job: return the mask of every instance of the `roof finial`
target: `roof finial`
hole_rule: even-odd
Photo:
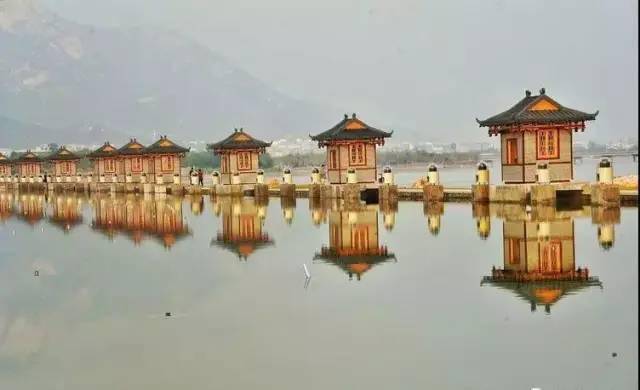
[[[345,113],[344,115],[344,119],[348,119],[348,114]]]
[[[234,133],[237,133],[238,132],[238,128],[234,128]]]
[[[531,91],[529,90],[525,90],[525,93],[526,97],[530,97],[531,95]]]
[[[544,86],[543,88],[541,88],[539,92],[540,92],[540,95],[545,95],[546,90],[545,90]]]
[[[352,113],[352,118],[355,119],[356,117],[356,113]]]

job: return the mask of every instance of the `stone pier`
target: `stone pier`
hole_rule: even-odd
[[[613,184],[608,184],[601,183],[597,184],[593,184],[591,187],[591,204],[597,206],[607,206],[607,207],[620,205],[620,190],[618,186]]]
[[[484,203],[489,202],[490,198],[490,186],[487,184],[473,184],[472,187],[472,196],[473,202]]]
[[[423,197],[425,202],[442,202],[444,199],[444,189],[442,185],[432,184],[427,184],[423,186]]]
[[[553,185],[549,184],[537,184],[531,186],[530,193],[531,205],[554,205],[556,201],[556,189]]]
[[[398,199],[398,189],[397,185],[389,184],[383,184],[379,186],[378,199],[380,204],[385,203],[397,203]]]

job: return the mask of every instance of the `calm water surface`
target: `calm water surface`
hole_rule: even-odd
[[[457,204],[424,206],[418,202],[401,202],[397,210],[375,205],[346,210],[334,204],[315,205],[300,199],[295,202],[213,199],[208,197],[164,198],[16,194],[0,192],[0,389],[258,389],[426,389],[633,389],[638,387],[638,216],[636,208],[559,211],[547,208],[485,207]],[[306,281],[302,264],[306,264],[312,277]]]

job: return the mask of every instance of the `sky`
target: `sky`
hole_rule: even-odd
[[[328,105],[342,112],[357,112],[359,117],[374,126],[393,129],[413,137],[444,141],[488,141],[486,129],[479,129],[474,118],[482,119],[507,109],[524,96],[525,88],[536,92],[544,86],[547,94],[566,106],[588,112],[601,111],[598,117],[576,141],[611,141],[626,137],[638,138],[638,2],[633,0],[541,0],[537,1],[417,0],[268,0],[42,0],[51,10],[66,18],[82,23],[108,27],[148,26],[177,31],[199,41],[275,88],[291,96]]]

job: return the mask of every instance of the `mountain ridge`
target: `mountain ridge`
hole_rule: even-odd
[[[317,129],[306,129],[309,123],[333,123],[330,109],[286,96],[206,47],[177,33],[146,28],[118,29],[87,26],[68,21],[46,10],[33,0],[6,0],[0,4],[0,45],[4,54],[0,57],[0,114],[24,123],[36,123],[45,128],[86,128],[89,123],[99,123],[107,129],[130,136],[150,136],[153,132],[165,133],[182,140],[197,139],[212,141],[223,138],[235,127],[243,127],[256,136],[269,139],[280,138],[290,134],[306,134]],[[7,142],[0,139],[0,146]]]

